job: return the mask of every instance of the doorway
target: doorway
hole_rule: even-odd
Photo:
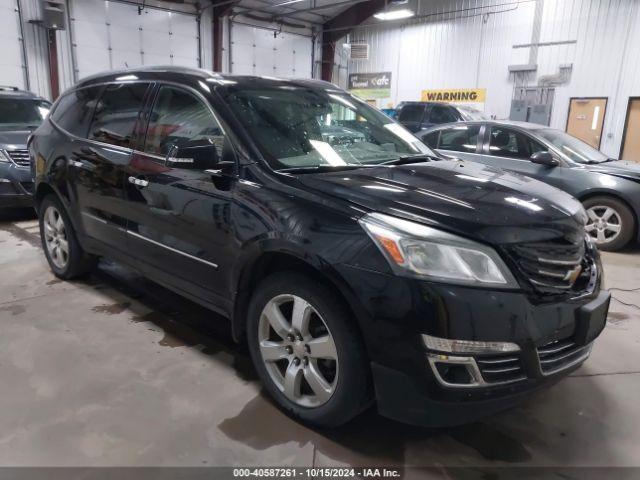
[[[626,160],[630,160],[640,162],[640,97],[630,98],[628,106],[624,130],[620,158]]]
[[[597,149],[600,148],[602,132],[607,102],[607,97],[603,98],[571,98],[570,103],[566,131],[570,134],[578,138]]]

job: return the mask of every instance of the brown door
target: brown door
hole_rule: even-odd
[[[566,132],[582,140],[597,149],[599,150],[607,100],[606,98],[572,98],[570,104],[567,126]]]
[[[630,99],[624,133],[623,145],[621,159],[630,160],[640,162],[640,98]]]

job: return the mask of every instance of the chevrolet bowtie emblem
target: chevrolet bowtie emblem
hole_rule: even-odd
[[[576,281],[580,275],[582,271],[582,266],[578,265],[573,269],[568,271],[565,276],[563,280],[568,281],[573,285]]]

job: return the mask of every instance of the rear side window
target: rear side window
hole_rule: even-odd
[[[415,105],[409,104],[404,106],[403,106],[399,114],[398,119],[401,122],[418,122],[422,121],[424,110],[424,105]]]
[[[147,83],[132,83],[125,84],[110,85],[106,87],[96,107],[94,116],[89,133],[90,139],[122,147],[131,148],[134,136],[138,132],[134,131],[143,104],[148,87]]]
[[[429,122],[435,124],[449,123],[458,121],[459,117],[453,108],[445,106],[437,105],[432,105],[429,115]]]
[[[51,119],[59,126],[63,129],[72,134],[79,137],[86,137],[90,121],[96,106],[99,94],[102,87],[89,87],[70,92],[62,97],[51,115]]]
[[[436,130],[438,131],[431,132],[427,134],[423,135],[422,139],[424,143],[425,143],[430,147],[434,149],[438,149],[438,142],[440,134],[440,130]]]
[[[479,125],[457,126],[453,128],[442,130],[439,147],[440,149],[447,150],[470,153],[475,153],[480,127]]]

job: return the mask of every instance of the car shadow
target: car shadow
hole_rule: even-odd
[[[573,454],[582,459],[584,452],[573,451],[570,444],[576,440],[562,432],[577,430],[575,398],[570,395],[539,392],[518,407],[482,421],[451,428],[431,429],[407,425],[384,418],[372,407],[346,425],[333,429],[309,428],[290,418],[277,407],[265,392],[261,391],[247,402],[239,413],[220,422],[217,427],[229,439],[259,451],[294,442],[300,447],[313,446],[315,461],[321,464],[362,466],[373,465],[401,466],[408,465],[433,467],[454,466],[534,465],[554,457],[554,452],[561,451],[566,464],[571,464]],[[151,311],[145,314],[134,316],[132,321],[149,322],[165,332],[160,345],[171,347],[182,346],[196,348],[212,358],[222,352],[233,359],[230,367],[241,380],[258,383],[246,346],[235,342],[231,336],[228,320],[170,291],[126,268],[115,263],[101,262],[100,268],[81,283],[87,288],[119,292],[131,301],[121,301],[100,308],[124,310],[135,300]],[[607,412],[608,398],[588,377],[581,381],[587,384],[589,411]],[[589,428],[598,429],[600,418],[581,414],[578,421],[588,423]],[[600,453],[608,447],[601,444],[597,447]],[[557,436],[547,440],[550,430]]]

